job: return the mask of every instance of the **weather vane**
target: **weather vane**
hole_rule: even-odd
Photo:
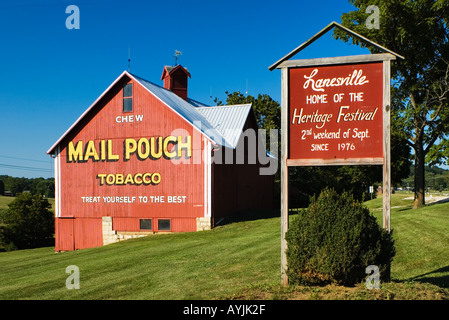
[[[179,60],[178,56],[182,55],[182,52],[178,51],[179,50],[175,50],[175,54],[174,56],[175,62],[175,66],[178,65],[178,58]]]

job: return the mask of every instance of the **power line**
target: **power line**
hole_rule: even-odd
[[[11,169],[26,170],[32,171],[47,172],[51,173],[52,171],[51,169],[41,168],[32,167],[24,166],[13,165],[5,164],[0,164],[0,167],[5,168]]]
[[[49,163],[53,161],[51,160],[46,160],[48,161],[40,160],[30,159],[17,157],[7,156],[0,155],[0,157],[5,158],[18,160],[22,160],[36,162]]]

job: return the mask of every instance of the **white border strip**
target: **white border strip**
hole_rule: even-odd
[[[207,142],[207,163],[206,161],[205,165],[207,168],[207,185],[206,183],[208,197],[207,195],[207,213],[206,217],[211,217],[211,203],[212,205],[211,198],[211,190],[212,192],[211,185],[211,177],[212,179],[211,171],[212,161],[211,156],[212,158],[212,153],[211,142]]]
[[[60,202],[60,190],[61,186],[60,185],[61,181],[60,176],[60,146],[58,146],[57,149],[54,159],[54,165],[55,185],[55,217],[59,217],[61,216],[61,212],[60,207],[61,209]]]
[[[203,152],[203,166],[204,170],[203,174],[204,198],[204,217],[210,217],[210,162],[210,151],[209,153],[210,147],[210,142],[206,140],[203,136],[204,147]]]

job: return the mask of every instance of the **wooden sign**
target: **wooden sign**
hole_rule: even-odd
[[[281,132],[288,132],[281,136],[281,158],[280,162],[281,178],[281,284],[288,285],[286,249],[288,244],[285,238],[289,223],[288,210],[288,166],[356,165],[383,165],[383,227],[390,232],[391,176],[390,165],[390,61],[404,57],[360,35],[336,22],[333,22],[269,67],[269,70],[281,69]],[[363,55],[294,60],[288,60],[335,27],[340,29],[359,41],[384,53]]]
[[[327,161],[352,159],[358,162],[371,164],[382,163],[383,151],[383,65],[381,61],[373,63],[365,63],[295,68],[289,68],[289,160],[303,160],[307,163],[312,162],[316,164]],[[315,161],[306,161],[311,159]]]

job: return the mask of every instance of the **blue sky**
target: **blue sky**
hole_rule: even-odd
[[[268,67],[333,21],[340,22],[342,13],[356,9],[346,0],[300,1],[211,1],[162,1],[140,0],[115,1],[109,0],[1,0],[0,5],[1,63],[0,94],[1,122],[0,131],[0,173],[20,177],[53,177],[52,161],[46,152],[53,144],[121,73],[128,68],[128,51],[131,51],[131,72],[154,83],[162,85],[160,79],[164,65],[174,65],[174,50],[183,52],[178,62],[188,68],[192,76],[189,80],[189,97],[210,104],[210,96],[225,100],[225,91],[247,91],[250,95],[267,94],[280,103],[280,70],[269,72]],[[334,40],[330,32],[295,57],[308,58],[339,56],[368,53],[360,48]],[[66,29],[66,20],[69,16],[65,9],[70,5],[77,5],[80,13],[80,29]]]

